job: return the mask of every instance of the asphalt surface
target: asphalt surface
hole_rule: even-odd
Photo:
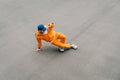
[[[120,80],[120,0],[0,0],[0,80]],[[42,51],[38,52],[35,52],[37,45],[35,38],[35,33],[37,29],[37,25],[40,23],[44,24],[49,22],[53,22],[56,24],[55,31],[61,32],[67,36],[67,43],[73,43],[78,45],[78,50],[70,50],[60,54],[57,50],[57,48],[49,43],[43,41]]]

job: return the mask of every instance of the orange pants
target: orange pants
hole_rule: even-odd
[[[67,44],[65,43],[66,41],[66,36],[60,33],[56,32],[55,34],[55,38],[52,43],[52,44],[61,48],[70,48],[71,46],[71,44]]]

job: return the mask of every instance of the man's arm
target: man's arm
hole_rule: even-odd
[[[41,39],[38,39],[37,37],[38,49],[41,49],[42,45],[42,43]]]
[[[42,42],[38,35],[36,34],[35,33],[36,37],[35,35],[37,42],[38,46],[39,47],[35,50],[38,51],[42,48]]]

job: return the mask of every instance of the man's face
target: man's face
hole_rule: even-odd
[[[39,33],[43,34],[45,32],[42,30],[38,30]]]

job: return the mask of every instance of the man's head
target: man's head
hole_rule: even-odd
[[[46,28],[43,24],[39,24],[38,26],[38,30],[42,35],[46,29]]]

